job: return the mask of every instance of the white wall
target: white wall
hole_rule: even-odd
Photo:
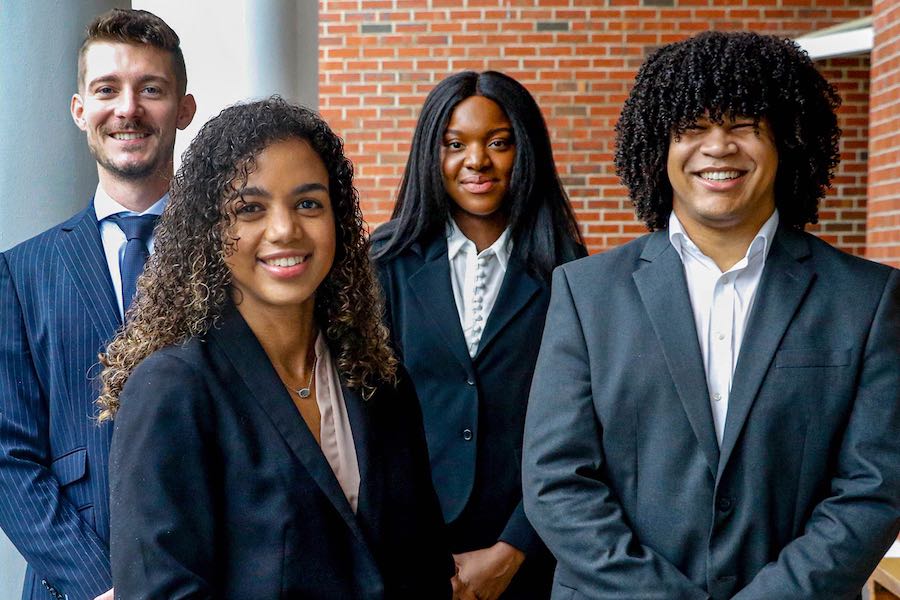
[[[188,73],[188,90],[194,94],[199,109],[191,125],[176,140],[176,169],[180,161],[180,157],[201,126],[224,108],[236,102],[278,93],[286,98],[313,108],[318,108],[318,4],[315,0],[132,0],[133,7],[150,11],[164,19],[180,36]]]

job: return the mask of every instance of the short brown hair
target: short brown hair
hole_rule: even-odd
[[[187,77],[184,58],[180,46],[180,37],[162,19],[148,11],[115,8],[98,16],[88,25],[85,38],[81,45],[78,55],[78,83],[79,89],[83,88],[86,67],[84,57],[89,46],[96,42],[114,42],[138,45],[144,44],[170,52],[178,91],[182,96],[186,93]]]

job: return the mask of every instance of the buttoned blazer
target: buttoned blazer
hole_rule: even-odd
[[[398,387],[382,386],[366,401],[353,389],[342,386],[357,455],[361,479],[357,513],[353,513],[332,470],[253,333],[232,305],[216,327],[203,336],[153,353],[134,370],[121,395],[111,450],[111,553],[116,596],[129,600],[157,598],[230,598],[249,600],[308,598],[338,600],[449,598],[453,565],[446,542],[438,504],[430,479],[420,411],[409,377],[401,371]]]
[[[857,598],[865,580],[900,529],[900,277],[897,270],[843,254],[811,235],[780,227],[767,258],[736,366],[721,447],[717,444],[702,361],[682,264],[665,231],[654,233],[606,253],[567,265],[555,271],[551,304],[528,409],[523,466],[526,512],[558,560],[553,598],[737,599]]]
[[[112,587],[108,553],[108,492],[107,463],[111,427],[96,425],[94,403],[98,393],[98,356],[121,322],[93,208],[89,207],[74,217],[0,255],[0,525],[28,562],[23,598],[67,597],[71,600],[91,599]]]
[[[452,290],[446,238],[439,236],[427,243],[418,243],[392,259],[374,262],[384,291],[387,323],[395,350],[412,377],[422,407],[430,458],[431,472],[446,522],[451,524],[451,544],[455,552],[487,547],[501,539],[524,551],[529,558],[505,598],[532,598],[541,585],[548,588],[554,563],[525,516],[521,501],[521,448],[526,404],[549,298],[549,286],[531,274],[513,252],[496,301],[486,322],[475,358],[469,356]]]

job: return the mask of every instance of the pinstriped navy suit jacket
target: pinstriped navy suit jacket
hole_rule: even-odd
[[[97,358],[121,321],[92,205],[69,220],[0,255],[0,525],[28,562],[23,598],[91,599],[112,587],[109,559],[108,451],[111,435],[109,423],[99,428],[94,420],[94,403],[99,387]]]

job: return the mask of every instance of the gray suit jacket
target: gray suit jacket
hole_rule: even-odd
[[[654,233],[612,251],[560,267],[554,274],[552,297],[528,407],[523,458],[524,503],[529,519],[558,560],[554,599],[772,599],[853,598],[900,529],[900,271],[843,254],[813,236],[781,228],[776,235],[765,266],[736,366],[722,445],[716,443],[705,377],[682,264],[665,231]]]

